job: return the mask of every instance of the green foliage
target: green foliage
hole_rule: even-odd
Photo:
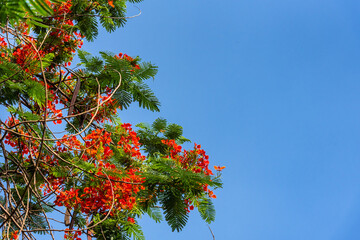
[[[81,63],[85,67],[84,72],[93,72],[93,79],[97,78],[101,84],[103,86],[115,88],[119,83],[120,78],[119,73],[121,74],[121,88],[116,92],[114,96],[118,103],[123,109],[127,109],[132,102],[138,102],[140,107],[148,109],[152,111],[159,111],[160,103],[151,89],[143,81],[154,77],[157,71],[157,67],[149,63],[142,63],[145,69],[133,72],[133,67],[130,62],[124,59],[119,59],[115,57],[115,54],[108,52],[100,52],[102,59],[95,57],[84,51],[79,51],[79,56]],[[97,89],[95,88],[96,80],[89,79],[88,85],[84,87],[91,92]],[[105,69],[103,63],[105,63],[106,67]]]
[[[198,210],[203,220],[204,220],[209,224],[215,220],[215,209],[211,199],[207,198],[202,198],[194,202],[197,204]]]
[[[45,90],[44,86],[39,83],[29,79],[28,75],[16,64],[4,61],[0,65],[0,75],[1,73],[0,81],[6,82],[0,85],[0,103],[5,104],[14,104],[19,94],[22,94],[26,99],[30,99],[34,101],[40,106],[44,105],[45,99]],[[44,67],[52,59],[52,55],[49,55],[44,58]],[[13,81],[6,81],[11,80]]]
[[[133,97],[131,93],[122,89],[120,89],[114,94],[114,98],[118,101],[119,105],[122,106],[123,109],[128,109],[128,108],[133,101]]]
[[[154,157],[149,159],[151,164],[144,175],[146,176],[148,180],[146,184],[151,185],[156,184],[160,184],[163,186],[175,186],[185,192],[190,196],[198,196],[202,194],[202,184],[207,184],[212,187],[216,188],[221,187],[221,182],[217,181],[216,178],[212,178],[202,173],[195,173],[182,168],[171,159],[165,158]]]
[[[86,70],[90,72],[97,73],[101,72],[102,69],[103,71],[103,62],[100,58],[96,57],[93,57],[90,53],[80,50],[78,50],[78,56],[80,59],[81,63],[85,66]]]
[[[202,185],[207,184],[212,187],[221,187],[221,182],[214,179],[201,173],[196,173],[185,170],[178,166],[171,159],[157,158],[150,158],[151,166],[147,170],[144,175],[147,179],[146,185],[151,189],[158,185],[159,187],[157,191],[160,192],[158,197],[161,207],[164,211],[165,219],[173,230],[180,231],[185,225],[188,218],[187,207],[184,200],[188,198],[193,199],[195,205],[198,209],[202,218],[208,223],[211,223],[215,218],[215,209],[210,199],[204,195]],[[157,209],[156,216],[153,212],[155,208],[144,207],[151,218],[158,222],[162,220],[160,213]],[[152,200],[156,202],[157,198]]]
[[[164,134],[164,136],[168,139],[178,139],[182,136],[183,130],[183,128],[179,125],[175,124],[171,124],[169,125],[168,125]]]
[[[163,216],[161,211],[160,208],[150,207],[146,209],[146,212],[150,218],[152,218],[155,222],[159,223],[159,222],[163,221]]]
[[[184,201],[185,200],[178,189],[174,188],[170,188],[162,194],[160,200],[164,209],[165,219],[168,223],[172,229],[172,231],[176,231],[175,230],[179,232],[186,224],[188,219],[188,214],[186,210],[186,205]]]
[[[133,82],[129,84],[129,91],[133,96],[133,100],[138,102],[139,103],[139,107],[145,108],[152,111],[159,111],[160,102],[150,88],[145,84],[143,83]]]
[[[97,37],[98,33],[98,29],[99,23],[107,32],[112,32],[116,29],[125,25],[126,21],[126,1],[113,1],[114,7],[110,7],[107,0],[97,1],[102,4],[98,4],[91,12],[87,7],[88,1],[86,0],[76,0],[73,5],[71,9],[74,14],[74,19],[76,23],[75,27],[79,29],[82,35],[89,41],[93,41]],[[131,3],[141,2],[142,1],[127,1]]]
[[[31,99],[34,101],[41,107],[45,104],[45,98],[46,94],[45,93],[45,89],[43,85],[41,85],[41,83],[29,80],[24,81],[24,83],[25,86],[23,91],[22,92],[28,96],[27,98]]]
[[[94,56],[84,51],[79,50],[78,55],[81,63],[79,64],[82,68],[74,72],[80,79],[84,76],[87,76],[85,81],[81,81],[81,86],[75,102],[80,102],[89,94],[98,94],[98,84],[100,84],[102,94],[107,88],[115,89],[120,83],[120,88],[114,93],[113,97],[116,101],[112,103],[114,107],[126,109],[134,102],[138,102],[140,107],[154,111],[159,111],[160,103],[153,92],[144,81],[155,76],[157,67],[148,63],[143,64],[146,68],[144,72],[135,72],[132,63],[125,59],[117,58],[112,52],[100,52],[100,57]],[[76,130],[73,128],[82,129],[88,122],[91,118],[89,114],[85,114],[72,119],[70,124],[67,125],[66,130],[72,133]],[[87,110],[86,104],[84,105],[75,105],[75,112],[82,112]],[[141,61],[137,57],[137,61]]]
[[[7,61],[3,61],[0,65],[0,80],[3,84],[0,85],[0,103],[3,104],[14,104],[17,100],[18,95],[20,92],[25,90],[25,86],[19,82],[24,80],[25,77],[26,80],[26,76],[23,71],[17,64],[8,62]],[[11,80],[10,79],[14,81],[8,81],[6,80]]]
[[[167,120],[163,118],[158,118],[153,122],[152,127],[152,129],[155,131],[159,132],[166,129],[167,125]],[[145,126],[142,128],[146,128]]]
[[[157,153],[164,154],[167,148],[161,141],[167,139],[173,139],[179,144],[186,142],[190,142],[190,140],[182,136],[183,130],[181,126],[176,124],[167,124],[166,120],[162,118],[157,118],[153,123],[151,127],[148,125],[143,123],[135,125],[139,128],[137,131],[141,143],[144,147],[144,151],[153,157]]]
[[[140,69],[135,71],[135,77],[139,79],[140,80],[145,80],[150,78],[154,78],[158,71],[157,67],[153,65],[149,62],[144,62],[140,64]]]
[[[215,210],[211,200],[203,191],[203,186],[207,185],[210,187],[217,188],[222,186],[219,176],[214,177],[206,175],[202,173],[196,173],[185,169],[172,159],[162,157],[166,151],[166,146],[160,141],[166,139],[174,139],[180,142],[189,141],[182,136],[182,129],[179,125],[173,124],[168,124],[165,119],[157,118],[151,126],[144,123],[136,125],[139,129],[138,134],[142,143],[145,148],[144,151],[148,153],[150,157],[148,159],[149,165],[144,174],[147,180],[146,184],[149,189],[156,189],[160,194],[155,198],[145,204],[146,211],[158,201],[164,211],[165,219],[173,230],[180,231],[186,224],[188,217],[187,206],[184,200],[189,199],[193,201],[195,207],[198,207],[201,216],[208,224],[215,220]],[[153,217],[151,212],[148,214]]]
[[[89,2],[86,0],[74,0],[71,8],[73,16],[72,16],[76,23],[74,27],[75,29],[79,29],[82,35],[84,35],[87,40],[92,41],[95,39],[98,34],[98,24],[100,23],[103,28],[110,32],[114,31],[116,29],[125,25],[126,21],[126,1],[114,1],[114,7],[109,7],[107,0],[101,0],[102,4],[91,10],[87,7]],[[29,24],[35,27],[48,28],[49,25],[47,17],[53,15],[53,9],[43,0],[4,0],[0,6],[0,25],[5,24],[8,20],[11,24],[15,24],[20,21],[28,20]],[[65,0],[50,0],[51,3],[60,3]],[[138,3],[143,0],[131,0],[130,3]]]
[[[35,22],[39,21],[38,15],[43,16],[51,15],[53,11],[45,2],[45,0],[4,0],[0,6],[0,24],[5,24],[8,20],[15,23],[15,22],[25,18],[25,16],[32,19],[32,23],[37,23]],[[60,2],[59,0],[51,2]]]
[[[102,221],[99,225],[94,228],[95,232],[95,236],[97,239],[112,240],[131,240],[129,239],[138,240],[145,240],[143,233],[140,226],[136,223],[132,223],[124,219],[125,213],[124,216],[110,217],[103,221],[98,217],[95,219],[95,223],[101,221]]]
[[[131,224],[133,223],[125,222],[127,223],[123,225],[125,226],[123,227],[126,232],[128,236],[131,236],[133,240],[145,240],[145,238],[140,226],[136,224]]]
[[[99,11],[99,12],[102,17],[100,17],[100,22],[102,26],[103,27],[109,32],[113,32],[116,28],[125,26],[126,20],[125,16],[126,6],[124,1],[114,1],[113,3],[115,7],[113,8],[102,7]],[[115,18],[108,18],[110,17],[117,17]]]
[[[16,109],[12,106],[9,106],[8,108],[8,112],[9,112],[20,117],[21,119],[26,120],[38,120],[42,118],[39,115],[35,114],[34,114],[31,112],[26,111],[24,112],[18,109]]]
[[[97,18],[93,16],[93,12],[92,12],[87,8],[88,2],[84,0],[77,0],[75,1],[74,1],[71,9],[73,13],[77,13],[79,15],[74,16],[74,20],[77,22],[76,26],[85,37],[87,40],[92,41],[95,39],[98,34],[98,22]]]

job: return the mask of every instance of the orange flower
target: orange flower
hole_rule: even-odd
[[[15,240],[19,239],[19,234],[18,236],[19,231],[17,230],[14,232],[12,232],[10,238],[11,236],[11,240]]]
[[[112,0],[109,0],[108,3],[110,6],[114,8],[115,7]]]
[[[214,166],[214,169],[218,171],[223,171],[221,170],[225,169],[225,166],[222,167],[218,166]]]

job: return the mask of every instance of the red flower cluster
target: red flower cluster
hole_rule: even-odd
[[[67,240],[81,240],[80,235],[81,237],[81,231],[69,231],[69,229],[65,229],[67,230],[65,233],[64,238]]]
[[[141,67],[137,64],[137,60],[127,55],[127,54],[120,53],[117,55],[115,55],[115,58],[120,59],[124,59],[130,62],[130,63],[134,68],[135,69],[139,70],[140,68]]]
[[[186,208],[185,208],[188,213],[193,210],[194,210],[194,206],[192,205],[192,201],[188,199],[185,199],[184,202],[186,204]]]
[[[132,223],[134,224],[135,222],[134,218],[128,217],[128,219],[127,220]]]
[[[112,156],[114,152],[109,148],[112,141],[110,133],[99,129],[96,129],[83,138],[85,143],[83,144],[73,136],[72,137],[64,136],[65,138],[57,143],[60,152],[64,150],[70,151],[70,149],[62,149],[61,144],[70,146],[74,149],[81,149],[85,151],[82,157],[83,161],[93,162],[96,169],[95,176],[91,176],[91,183],[87,186],[80,188],[72,188],[66,191],[62,185],[64,181],[57,178],[49,178],[49,182],[54,186],[46,186],[44,191],[49,192],[51,187],[57,194],[55,202],[56,206],[65,206],[70,209],[76,209],[82,213],[89,215],[97,213],[107,214],[110,211],[111,216],[125,209],[130,210],[135,206],[136,202],[135,196],[140,190],[145,188],[140,184],[144,182],[137,169],[131,168],[121,171],[116,166],[108,161]],[[141,154],[139,148],[139,140],[135,133],[132,129],[130,124],[122,124],[121,129],[123,133],[117,147],[121,149],[133,159],[143,160],[145,158]]]
[[[62,110],[57,108],[59,107],[56,105],[59,104],[59,98],[55,93],[54,95],[54,90],[50,90],[50,94],[51,94],[47,103],[47,107],[48,113],[47,117],[56,118],[58,118],[58,120],[52,122],[55,124],[60,124],[62,123],[62,119],[61,119],[63,116]],[[48,86],[49,88],[49,85]]]
[[[180,145],[176,144],[175,140],[163,140],[161,142],[169,147],[169,154],[168,158],[172,159],[180,165],[183,169],[187,169],[199,174],[201,172],[207,175],[213,175],[213,172],[209,168],[209,158],[205,151],[201,149],[201,145],[194,143],[194,150],[187,151],[182,149]],[[207,184],[203,186],[204,191],[208,192],[209,197],[216,198],[216,195],[209,189]]]
[[[108,92],[104,95],[106,96],[100,96],[100,103],[102,103],[102,105],[100,106],[98,111],[94,119],[95,121],[99,123],[103,123],[108,120],[111,121],[111,118],[116,115],[118,107],[118,104],[117,104],[115,99],[111,98],[111,96],[110,96],[112,92]],[[91,116],[95,115],[93,114],[95,113],[91,113]]]
[[[17,230],[13,232],[10,234],[10,240],[17,240],[19,237],[19,230]]]
[[[124,129],[125,133],[121,136],[120,140],[117,144],[117,148],[122,149],[127,154],[131,157],[136,159],[143,160],[146,158],[142,155],[140,151],[140,146],[139,139],[137,136],[136,132],[132,130],[131,125],[132,124],[126,123],[125,123],[120,126]]]
[[[54,53],[55,55],[66,54],[70,56],[72,52],[74,54],[76,47],[82,48],[80,47],[84,44],[82,40],[83,36],[75,30],[73,20],[65,18],[68,14],[72,14],[71,13],[72,0],[68,0],[59,4],[50,3],[48,0],[48,5],[53,8],[55,17],[49,18],[54,23],[58,23],[59,27],[52,30],[50,34],[52,42],[48,44],[45,47],[48,51]],[[73,59],[69,56],[69,60]]]
[[[5,123],[9,129],[10,128],[16,126],[16,130],[18,134],[22,134],[19,136],[20,137],[15,137],[13,133],[8,133],[6,134],[4,143],[9,145],[12,147],[24,156],[24,157],[30,153],[30,149],[28,147],[26,143],[29,139],[27,137],[21,136],[22,135],[29,136],[29,133],[24,131],[24,130],[23,126],[19,125],[19,120],[9,117],[9,119],[5,121]],[[38,149],[35,145],[34,148],[31,149],[33,153]],[[18,140],[20,139],[21,141]]]
[[[7,44],[4,38],[0,37],[0,48],[4,48],[7,47]]]
[[[108,0],[108,4],[112,7],[114,8],[115,7],[112,0]]]
[[[95,130],[94,130],[84,138],[85,144],[85,149],[87,154],[83,155],[83,160],[88,160],[94,158],[98,160],[103,159],[101,160],[106,160],[110,158],[111,157],[113,153],[109,146],[112,140],[111,139],[111,133],[104,131],[106,130],[97,129]]]
[[[208,168],[209,164],[208,158],[209,160],[209,158],[205,151],[201,149],[201,145],[197,145],[195,142],[194,150],[187,151],[187,150],[182,151],[182,147],[180,145],[176,144],[175,140],[162,140],[162,143],[168,146],[169,146],[169,157],[179,163],[182,168],[191,170],[192,171],[196,173],[202,172],[206,175],[213,175],[212,171]]]
[[[87,215],[98,213],[106,214],[107,212],[111,210],[110,215],[116,214],[124,209],[130,210],[136,205],[136,195],[140,190],[140,184],[144,181],[133,168],[128,171],[124,172],[125,177],[121,178],[107,175],[101,172],[97,175],[107,177],[112,181],[106,181],[102,178],[92,178],[92,184],[82,189],[73,189],[62,191],[57,196],[55,203],[58,206],[65,206],[70,209],[76,209]]]
[[[35,51],[34,47],[36,43],[31,37],[27,37],[27,42],[22,44],[18,45],[14,52],[12,54],[14,60],[18,65],[22,67],[24,71],[30,74],[35,74],[41,71],[40,66],[34,67],[33,65],[39,63],[39,59],[42,59],[46,54],[47,53],[42,50]]]

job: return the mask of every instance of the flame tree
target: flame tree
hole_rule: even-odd
[[[165,119],[158,118],[151,124],[139,124],[134,129],[130,123],[122,123],[117,119],[118,112],[129,107],[132,102],[137,102],[141,108],[159,112],[160,102],[145,82],[156,75],[157,67],[136,57],[121,53],[100,52],[99,56],[94,56],[80,49],[85,39],[91,41],[97,37],[99,24],[109,32],[126,24],[126,4],[140,2],[140,0],[96,0],[92,1],[86,0],[6,0],[0,7],[0,101],[2,113],[0,120],[0,226],[3,239],[36,239],[42,233],[55,240],[54,232],[63,232],[65,239],[80,239],[84,236],[88,239],[145,239],[136,219],[145,213],[158,222],[165,220],[173,230],[181,230],[186,224],[190,211],[197,208],[205,222],[213,222],[215,213],[211,199],[216,197],[212,190],[221,187],[220,171],[225,167],[215,167],[215,175],[209,168],[209,158],[199,144],[195,144],[192,150],[184,150],[181,145],[189,140],[183,137],[181,126],[167,123]],[[76,53],[81,62],[75,67],[70,66]]]

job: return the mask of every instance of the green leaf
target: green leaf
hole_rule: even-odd
[[[156,111],[158,112],[160,111],[159,106],[160,106],[160,102],[152,91],[146,84],[142,83],[135,83],[131,84],[131,91],[133,95],[133,99],[139,103],[139,107],[142,107],[152,111]]]
[[[173,231],[175,231],[175,230],[179,232],[186,225],[188,218],[188,214],[186,209],[186,205],[182,196],[180,192],[176,189],[172,189],[165,191],[161,199],[161,202],[164,210],[165,218],[165,219],[168,223]]]
[[[182,144],[186,142],[190,142],[192,141],[182,136],[180,136],[180,137],[176,139],[177,144]]]
[[[128,92],[124,90],[121,89],[117,91],[113,96],[117,101],[118,103],[122,108],[123,109],[127,109],[129,107],[133,100],[131,93]]]
[[[177,139],[181,137],[183,132],[183,128],[179,125],[175,124],[169,124],[167,128],[165,134],[164,132],[165,137],[167,137],[169,139]]]
[[[23,2],[26,3],[23,5],[27,6],[28,3],[30,7],[27,9],[35,9],[37,12],[38,13],[43,16],[51,15],[53,12],[52,8],[49,7],[44,0],[28,0]]]
[[[135,71],[135,77],[139,78],[137,79],[145,80],[150,78],[154,78],[158,71],[158,67],[148,62],[142,62],[144,63],[140,63],[140,69]]]
[[[205,198],[198,200],[198,210],[203,220],[204,220],[209,224],[215,220],[215,209],[211,199]]]
[[[68,170],[64,170],[64,168],[56,167],[54,169],[53,168],[51,173],[54,177],[58,178],[63,177],[67,177],[69,174]]]
[[[146,212],[149,216],[151,218],[154,220],[156,220],[154,221],[158,223],[162,221],[163,221],[163,216],[161,210],[160,212],[160,208],[150,207],[149,207]]]
[[[42,60],[43,64],[43,68],[45,68],[51,65],[53,60],[55,56],[53,53],[48,53],[50,54],[46,54],[44,58]]]
[[[26,85],[26,89],[25,91],[29,97],[35,101],[39,106],[43,106],[45,103],[45,98],[46,94],[44,86],[40,83],[32,80],[28,80],[24,81],[24,83]]]
[[[34,20],[30,22],[32,23],[32,24],[39,27],[45,28],[49,28],[49,26],[42,23],[38,21]]]
[[[147,123],[140,123],[135,126],[142,129],[149,129],[150,127],[151,126]]]
[[[140,226],[138,224],[128,223],[124,226],[125,231],[126,229],[127,234],[133,238],[133,240],[145,240],[145,238]]]
[[[160,130],[165,130],[166,128],[167,123],[166,119],[162,118],[159,118],[155,119],[155,120],[152,125],[152,128],[156,131],[160,132]]]
[[[41,118],[42,117],[36,114],[34,114],[30,112],[24,112],[18,109],[16,109],[11,106],[11,107],[8,108],[8,111],[18,115],[20,117],[24,120],[40,120]]]
[[[90,53],[80,50],[78,50],[78,56],[80,59],[81,63],[83,63],[87,69],[87,70],[91,72],[98,73],[103,69],[103,61],[98,57],[93,57]]]

